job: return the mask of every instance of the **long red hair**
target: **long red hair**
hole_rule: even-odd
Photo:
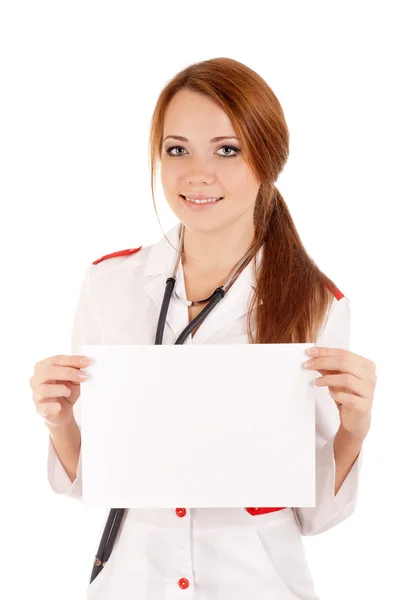
[[[336,284],[320,270],[303,245],[284,199],[274,184],[288,159],[289,151],[289,133],[282,108],[276,96],[263,78],[247,66],[233,59],[221,57],[203,61],[188,66],[173,77],[161,91],[152,116],[149,146],[152,197],[155,210],[154,191],[157,165],[161,157],[165,114],[170,101],[177,92],[183,88],[203,94],[217,102],[228,115],[238,136],[242,141],[242,153],[261,183],[256,200],[254,212],[255,236],[253,246],[257,248],[264,246],[262,258],[256,277],[256,287],[249,305],[247,328],[250,343],[315,343],[320,329],[337,292]]]

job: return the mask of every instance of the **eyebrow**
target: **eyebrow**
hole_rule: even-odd
[[[212,138],[208,142],[213,143],[218,142],[224,139],[236,139],[240,141],[238,137],[234,136],[220,136]],[[169,135],[165,137],[163,141],[164,141],[169,138],[175,139],[181,141],[186,142],[190,141],[188,139],[182,136],[176,135]]]

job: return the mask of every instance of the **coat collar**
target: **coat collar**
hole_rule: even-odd
[[[217,330],[222,328],[230,322],[247,314],[251,293],[255,287],[254,261],[251,261],[240,274],[224,297],[213,309],[200,326],[193,339],[189,336],[184,343],[201,343],[209,337]],[[163,237],[155,244],[151,246],[146,262],[144,289],[160,311],[164,294],[166,280],[172,273],[178,253],[174,248],[178,248],[179,240],[180,222],[165,234],[171,244]],[[176,339],[189,322],[188,309],[172,295],[166,319],[166,327],[170,327]],[[183,298],[187,299],[185,290],[183,268],[180,262],[176,275],[176,281],[175,285],[177,293]],[[263,248],[261,248],[256,255],[257,268],[261,259]]]

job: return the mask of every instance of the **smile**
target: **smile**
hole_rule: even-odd
[[[200,200],[196,199],[193,199],[189,197],[185,196],[181,194],[180,196],[184,199],[189,202],[192,202],[197,204],[201,204],[208,203],[217,202],[222,199],[222,197],[218,198],[209,198]]]

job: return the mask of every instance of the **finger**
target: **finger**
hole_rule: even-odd
[[[329,374],[314,380],[316,386],[324,386],[344,388],[344,391],[363,397],[368,397],[370,392],[369,383],[364,380],[361,380],[354,376],[348,373],[341,373],[339,374]]]
[[[68,381],[79,383],[83,382],[87,377],[87,373],[78,367],[71,367],[54,365],[50,365],[43,371],[42,375],[43,379],[42,380],[44,383],[51,382],[55,380]]]
[[[50,381],[53,379],[61,379],[65,380],[65,378],[58,377],[58,378],[49,376],[49,370],[55,365],[79,369],[83,367],[88,366],[91,362],[90,358],[83,355],[56,355],[45,359],[35,364],[34,373],[28,382],[33,391],[36,386],[44,381]],[[82,380],[75,376],[69,381],[76,383],[81,383]],[[83,364],[82,361],[89,361],[89,364]]]
[[[62,366],[68,366],[77,367],[88,366],[90,363],[90,358],[84,355],[56,355],[48,359],[51,364]],[[85,360],[85,363],[80,362]]]
[[[370,360],[365,357],[355,353],[349,350],[341,348],[334,348],[318,346],[318,353],[314,358],[326,356],[330,356],[341,355],[348,358],[352,358],[357,364],[361,365],[365,368],[375,370],[376,366],[374,362]]]
[[[332,389],[331,394],[335,401],[339,404],[343,404],[350,407],[354,408],[361,413],[366,414],[370,412],[371,408],[370,403],[367,399],[342,391],[333,391]]]
[[[61,355],[59,354],[45,359],[35,364],[35,373],[33,377],[34,379],[37,373],[41,373],[45,370],[54,365],[61,366],[79,368],[88,366],[91,362],[90,358],[84,355]]]
[[[60,403],[54,402],[45,402],[41,403],[38,403],[36,409],[37,407],[37,412],[40,416],[45,417],[59,413],[61,411],[61,407]]]
[[[341,354],[334,354],[322,356],[314,359],[311,364],[305,364],[306,368],[321,372],[322,371],[335,371],[339,373],[349,373],[360,379],[364,379],[370,376],[366,371],[364,366],[362,365],[350,355]]]
[[[58,397],[67,397],[71,395],[71,391],[66,385],[60,384],[51,384],[41,383],[35,390],[33,396],[35,402],[39,402],[46,399]]]

